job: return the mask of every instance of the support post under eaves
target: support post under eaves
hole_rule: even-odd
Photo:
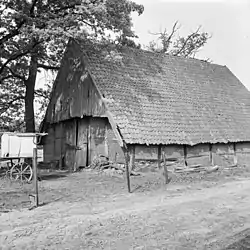
[[[126,152],[124,152],[125,160],[126,176],[127,180],[128,192],[131,193],[130,177],[129,161],[129,153],[127,148],[123,150]]]

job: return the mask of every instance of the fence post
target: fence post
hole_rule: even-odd
[[[183,145],[184,159],[184,165],[186,168],[188,164],[187,163],[187,146],[185,145]]]
[[[212,166],[214,165],[214,157],[212,149],[212,144],[209,144],[209,160]]]
[[[38,187],[37,172],[37,147],[35,146],[33,150],[33,173],[34,177],[33,175],[34,180],[32,181],[34,181],[35,197],[35,206],[38,207],[39,203],[38,191]]]
[[[126,174],[127,180],[128,192],[131,193],[130,177],[129,161],[129,153],[127,147],[125,150],[125,162]]]
[[[165,152],[163,150],[162,154],[164,165],[164,172],[165,180],[165,184],[168,184],[169,181],[168,176],[168,172],[166,162]]]
[[[161,160],[162,162],[161,156],[162,152],[161,154],[162,150],[161,145],[159,145],[158,148],[158,169],[162,168],[161,167]]]
[[[236,151],[236,143],[233,143],[234,157],[234,166],[237,166],[238,162]]]

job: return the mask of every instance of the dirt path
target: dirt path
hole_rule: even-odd
[[[124,192],[114,192],[110,194],[103,195],[97,199],[92,199],[81,197],[72,201],[63,200],[49,204],[31,211],[25,210],[0,215],[0,249],[169,249],[221,249],[235,240],[232,236],[250,227],[250,180],[240,179],[206,188],[197,185],[178,191],[177,187],[162,188],[151,192],[128,194]]]

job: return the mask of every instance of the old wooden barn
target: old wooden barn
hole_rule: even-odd
[[[163,151],[168,159],[178,159],[180,164],[188,165],[200,162],[204,164],[217,164],[222,165],[233,164],[237,160],[240,165],[247,162],[250,151],[250,96],[248,91],[227,67],[209,63],[195,59],[188,59],[123,47],[102,47],[89,49],[87,45],[72,40],[69,43],[54,84],[51,98],[41,130],[49,134],[43,140],[45,162],[58,161],[61,166],[71,169],[90,164],[94,157],[100,154],[107,156],[113,161],[124,162],[124,150],[128,150],[132,165],[139,160],[159,160]]]

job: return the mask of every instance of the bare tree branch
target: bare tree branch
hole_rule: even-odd
[[[38,68],[42,68],[46,70],[59,70],[60,67],[56,66],[52,66],[39,63],[38,64]]]
[[[167,41],[165,42],[168,44],[171,42],[172,38],[177,31],[180,27],[180,26],[176,28],[176,27],[178,23],[178,21],[176,21],[173,26],[172,28],[172,32],[171,33],[168,37]],[[166,50],[165,52],[167,52]]]
[[[4,36],[0,39],[0,46],[11,38],[12,38],[19,34],[21,28],[25,22],[25,20],[22,20],[18,25],[16,29],[12,30],[11,32]]]
[[[183,52],[183,50],[185,50],[187,44],[190,39],[191,39],[196,33],[197,35],[200,30],[201,26],[199,26],[198,29],[187,37],[182,46],[181,49],[180,49],[175,53],[172,55],[176,56],[180,55],[179,54]]]
[[[17,78],[23,81],[27,80],[26,79],[24,75],[21,75],[13,71],[10,67],[6,66],[7,69],[11,72],[12,76]]]
[[[32,3],[30,10],[30,16],[33,17],[34,17],[34,10],[35,6],[38,1],[39,0],[34,0]]]
[[[6,61],[1,67],[0,70],[0,75],[1,75],[4,69],[10,62],[19,58],[26,55],[32,51],[40,42],[36,42],[32,44],[31,48],[28,48],[22,52],[16,53],[14,54],[7,60]]]
[[[5,80],[12,78],[14,77],[11,75],[6,75],[8,76],[0,77],[0,84]]]
[[[175,34],[180,28],[181,27],[180,24],[177,28],[177,26],[179,22],[177,20],[173,25],[171,33],[169,35],[168,33],[166,29],[166,27],[162,33],[162,31],[160,32],[155,33],[149,32],[150,34],[159,36],[157,40],[160,40],[163,47],[160,51],[161,53],[165,53],[168,52],[170,45]],[[151,42],[152,46],[156,46],[156,42],[153,41]]]
[[[37,90],[35,92],[36,97],[37,96],[42,97],[46,99],[49,99],[48,95],[45,93],[41,91]]]
[[[8,110],[11,105],[15,102],[20,100],[24,100],[24,96],[18,96],[16,97],[10,101],[5,103],[1,103],[0,115],[1,114],[2,114]]]

